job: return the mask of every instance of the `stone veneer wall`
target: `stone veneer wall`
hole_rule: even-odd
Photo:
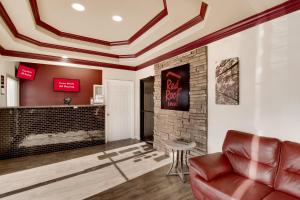
[[[154,66],[155,72],[154,95],[154,148],[162,151],[166,151],[164,141],[170,139],[181,138],[190,139],[196,142],[197,146],[193,152],[194,155],[201,155],[207,153],[207,47],[202,47],[172,58],[159,63]],[[168,69],[190,63],[190,109],[188,112],[184,111],[164,110],[161,109],[161,71],[167,69]]]

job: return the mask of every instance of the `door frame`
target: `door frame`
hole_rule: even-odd
[[[143,141],[145,140],[144,133],[144,117],[145,115],[143,111],[144,109],[144,81],[148,79],[153,79],[153,84],[155,80],[154,76],[150,76],[142,79],[140,79],[140,89],[139,87],[140,95],[140,99],[139,97],[140,104],[139,111],[140,117],[139,121],[140,127],[140,140]],[[153,130],[154,132],[154,129]]]
[[[134,117],[134,109],[135,111],[134,104],[134,81],[123,80],[107,79],[105,80],[104,81],[104,99],[105,109],[105,143],[109,142],[108,141],[108,117],[107,119],[108,111],[108,103],[107,99],[108,91],[108,85],[111,81],[111,83],[117,83],[115,82],[122,83],[128,83],[130,87],[130,93],[131,111],[130,118],[132,122],[131,125],[131,135],[130,133],[131,139],[134,139],[135,137],[134,128],[135,124]]]
[[[8,104],[8,79],[11,79],[17,82],[17,106],[20,106],[20,83],[19,79],[16,78],[8,74],[6,74],[5,81],[5,87],[6,103],[6,107]]]

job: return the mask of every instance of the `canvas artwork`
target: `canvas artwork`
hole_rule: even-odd
[[[161,95],[161,108],[163,109],[176,110],[185,111],[189,111],[189,88],[190,72],[190,68],[189,64],[185,65],[166,70],[162,71],[161,82],[162,80]]]
[[[230,58],[232,59],[227,59],[222,61],[217,65],[216,72],[216,104],[229,105],[238,105],[239,103],[239,59],[237,58]]]

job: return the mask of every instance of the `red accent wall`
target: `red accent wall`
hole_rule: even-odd
[[[59,66],[29,63],[21,63],[28,67],[36,68],[36,75],[35,80],[31,81],[20,79],[20,106],[32,106],[55,105],[63,105],[64,99],[66,97],[72,97],[72,105],[79,105],[90,104],[90,99],[93,95],[93,85],[98,84],[102,85],[102,71],[98,70],[86,69],[75,68]],[[53,78],[57,78],[80,79],[80,92],[76,93],[70,92],[55,92],[53,89]]]

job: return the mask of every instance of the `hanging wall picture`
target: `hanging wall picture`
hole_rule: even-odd
[[[189,111],[189,88],[190,76],[190,68],[189,64],[185,65],[166,70],[162,71],[161,78],[161,108],[163,109],[176,110],[185,111]]]
[[[222,61],[217,65],[216,72],[216,104],[231,105],[238,105],[239,103],[239,59],[237,58],[230,58],[232,59],[227,59]]]

